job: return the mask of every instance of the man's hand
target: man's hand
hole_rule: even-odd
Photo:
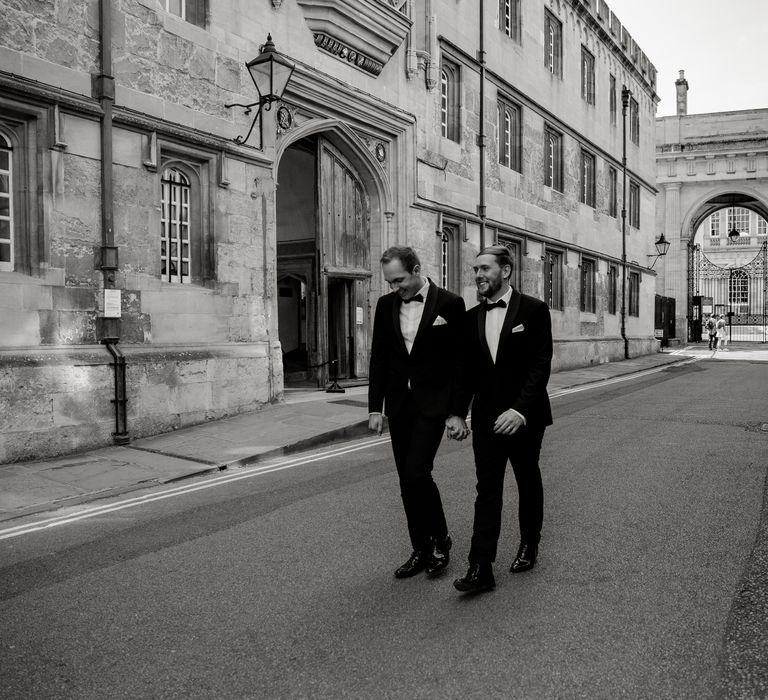
[[[449,439],[455,439],[460,441],[466,438],[470,432],[464,419],[458,416],[451,415],[446,419],[445,424],[447,431],[447,435]]]
[[[382,434],[384,423],[384,418],[383,414],[378,413],[374,414],[369,414],[369,429],[376,432],[379,436]]]
[[[497,418],[494,425],[494,431],[496,434],[511,435],[515,433],[519,428],[525,424],[523,417],[518,413],[512,409],[508,409]]]

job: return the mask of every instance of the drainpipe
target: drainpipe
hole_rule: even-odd
[[[479,194],[478,215],[480,219],[480,249],[485,248],[486,228],[485,170],[486,166],[485,104],[486,62],[484,47],[484,0],[479,1],[479,41],[478,60],[480,65],[479,116],[479,132],[478,136],[479,158]]]
[[[112,165],[113,159],[112,124],[112,110],[114,99],[114,79],[112,75],[112,27],[111,0],[100,0],[100,73],[93,78],[93,95],[99,100],[102,111],[100,130],[101,154],[101,195],[102,229],[101,264],[106,301],[107,290],[114,290],[116,274],[118,267],[118,249],[114,242]],[[114,392],[115,431],[113,435],[115,444],[127,444],[130,439],[127,428],[125,359],[117,346],[120,338],[120,319],[104,317],[100,319],[101,325],[101,343],[105,345],[113,360]]]
[[[629,342],[626,333],[626,279],[627,275],[626,236],[626,220],[627,212],[626,208],[627,190],[627,143],[626,138],[627,118],[627,114],[630,96],[630,91],[626,86],[622,86],[622,120],[623,124],[622,137],[622,164],[623,180],[622,203],[622,255],[621,320],[621,335],[624,347],[624,359],[629,359]]]

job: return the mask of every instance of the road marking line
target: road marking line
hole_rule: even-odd
[[[336,448],[324,453],[307,455],[290,459],[276,464],[267,464],[252,468],[244,468],[242,472],[209,478],[205,482],[175,487],[159,492],[130,498],[118,503],[90,507],[78,513],[56,516],[32,523],[0,530],[0,540],[8,539],[22,535],[66,524],[173,497],[186,494],[245,479],[347,454],[389,442],[388,437],[364,438],[365,444]]]
[[[277,462],[269,462],[253,467],[244,467],[238,472],[209,477],[203,482],[172,487],[161,492],[132,497],[120,502],[88,507],[80,512],[50,517],[33,523],[16,526],[0,530],[0,541],[48,529],[142,505],[238,481],[348,454],[390,442],[389,436],[379,437],[365,438],[350,445],[330,449],[326,452],[306,454],[290,458]],[[571,388],[555,391],[550,394],[551,399],[639,378],[663,371],[669,365],[665,365],[631,374],[595,382]],[[674,364],[680,366],[696,362],[703,358],[694,357],[688,361]]]

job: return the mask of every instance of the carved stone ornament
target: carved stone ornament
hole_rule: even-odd
[[[283,0],[272,0],[272,4],[275,9],[279,9],[282,4]]]
[[[281,105],[276,112],[276,121],[278,133],[286,132],[291,128],[294,122],[294,113],[285,105]]]
[[[386,159],[387,154],[386,153],[386,146],[381,142],[377,142],[374,148],[374,152],[375,156],[379,162],[383,163]]]
[[[391,57],[401,45],[410,29],[412,22],[404,13],[402,5],[383,0],[297,0],[302,9],[305,19],[318,47],[370,74],[378,75]]]

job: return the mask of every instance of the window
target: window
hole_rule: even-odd
[[[587,152],[582,150],[581,155],[581,164],[580,201],[588,206],[595,207],[595,156]]]
[[[768,228],[766,220],[758,215],[757,218],[757,235],[766,235],[768,232]]]
[[[616,80],[615,76],[611,74],[609,77],[609,101],[610,123],[613,127],[617,125],[617,95]]]
[[[630,272],[628,278],[628,312],[630,316],[639,316],[639,298],[640,274],[636,272]]]
[[[499,13],[499,26],[504,33],[515,40],[520,41],[521,28],[520,5],[520,0],[500,0]]]
[[[710,216],[710,236],[715,237],[719,237],[720,233],[720,212],[716,212]]]
[[[441,122],[441,132],[442,136],[459,143],[459,93],[458,89],[459,77],[459,66],[443,58],[441,70],[440,114]]]
[[[460,250],[460,226],[456,224],[446,224],[439,234],[439,246],[440,274],[439,285],[445,289],[458,293],[460,289],[460,275],[461,271]]]
[[[617,181],[617,171],[613,166],[608,166],[608,211],[609,215],[615,218],[618,214]]]
[[[581,57],[581,96],[589,105],[595,105],[595,60],[593,55],[586,48],[582,46]]]
[[[11,141],[0,132],[0,271],[12,271],[14,267],[15,254],[14,245],[14,231],[13,198],[14,188],[12,154]]]
[[[639,145],[640,134],[639,123],[639,107],[638,103],[634,98],[630,98],[629,109],[629,125],[630,139],[634,144]]]
[[[581,279],[580,292],[581,312],[595,313],[595,261],[588,259],[582,259],[581,266]]]
[[[636,228],[640,228],[640,189],[638,184],[634,182],[630,182],[629,187],[629,224]]]
[[[205,27],[205,0],[164,0],[165,4],[165,10],[169,13],[177,16],[186,21],[201,27]]]
[[[738,233],[749,235],[750,231],[750,211],[741,207],[732,207],[727,209],[727,226],[729,232],[735,228],[740,232]]]
[[[162,188],[161,215],[161,277],[164,281],[186,283],[191,282],[190,217],[190,182],[184,173],[174,168],[167,168],[163,173],[161,184]]]
[[[545,256],[545,265],[544,269],[545,279],[545,298],[548,304],[551,309],[562,310],[563,306],[562,291],[563,255],[563,251],[547,250]]]
[[[610,265],[608,271],[608,313],[615,315],[617,311],[618,283],[618,268],[614,265]]]
[[[521,290],[521,259],[522,243],[519,239],[515,239],[503,233],[497,233],[497,243],[506,247],[508,250],[513,263],[512,268],[512,274],[510,279],[510,283],[516,290]]]
[[[562,77],[562,23],[553,15],[549,11],[545,10],[545,15],[544,22],[545,46],[544,63],[549,72],[560,78]]]
[[[563,135],[547,127],[545,127],[545,149],[544,168],[545,166],[544,181],[545,185],[551,187],[556,190],[562,191],[562,149]]]
[[[747,274],[744,270],[736,269],[731,272],[728,285],[729,293],[729,305],[731,305],[736,313],[748,313],[749,307],[749,301],[748,286],[749,278]]]
[[[499,163],[521,173],[521,107],[500,100],[498,104],[498,118],[499,132],[498,136],[499,150]]]

